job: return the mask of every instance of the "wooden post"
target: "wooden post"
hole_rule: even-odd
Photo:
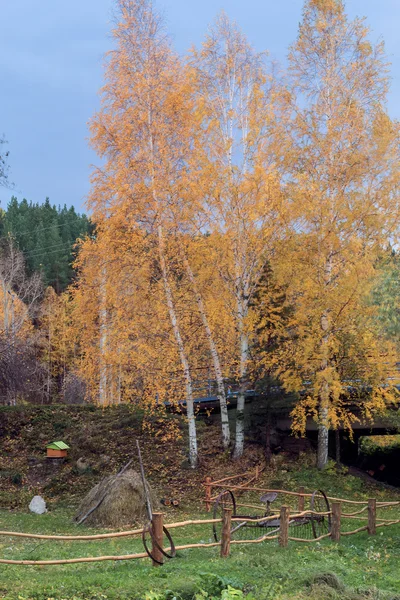
[[[298,504],[298,510],[299,512],[303,512],[305,508],[305,498],[303,494],[305,493],[305,489],[304,487],[300,487],[299,489]]]
[[[340,502],[332,502],[332,514],[331,533],[331,537],[334,542],[340,542],[341,526],[341,510],[342,510]]]
[[[376,535],[376,499],[369,499],[368,502],[368,534],[371,535]]]
[[[259,477],[259,467],[260,466],[256,465],[255,470],[255,481],[258,481]]]
[[[280,513],[280,520],[279,535],[278,539],[280,547],[287,547],[288,543],[289,531],[289,526],[290,506],[282,506]]]
[[[231,522],[232,510],[230,509],[224,508],[223,512],[222,529],[221,544],[220,557],[224,558],[228,557],[230,553],[231,531]]]
[[[152,518],[152,528],[155,539],[159,546],[163,547],[163,513],[153,513]],[[152,547],[152,555],[158,562],[153,561],[153,566],[159,566],[159,563],[163,563],[163,555],[153,542]]]
[[[211,499],[212,495],[211,486],[212,479],[208,476],[205,481],[206,485],[205,491],[206,497],[206,511],[209,512],[211,511]]]

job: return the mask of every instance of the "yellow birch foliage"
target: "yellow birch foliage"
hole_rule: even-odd
[[[120,392],[110,389],[107,393],[107,405],[122,401],[147,403],[149,409],[158,397],[160,404],[164,398],[174,403],[185,398],[182,371],[165,303],[163,285],[157,265],[156,243],[151,236],[144,236],[140,231],[125,233],[122,228],[115,230],[107,228],[98,232],[95,240],[86,239],[79,256],[79,279],[74,295],[76,310],[76,326],[81,330],[81,350],[82,358],[80,372],[92,390],[99,390],[100,382],[101,362],[105,363],[108,374],[108,387],[115,386],[115,380],[120,378]],[[204,338],[188,287],[183,280],[178,254],[172,240],[172,247],[168,248],[171,284],[173,288],[176,310],[179,315],[184,341],[192,360],[192,365],[195,372],[204,370],[205,360]],[[100,315],[105,302],[106,343],[101,350],[101,330]]]
[[[41,306],[39,318],[40,344],[43,358],[48,365],[49,370],[52,376],[64,375],[68,371],[74,369],[78,353],[79,331],[75,326],[73,319],[73,305],[70,293],[68,291],[58,296],[52,287],[47,287]]]
[[[201,48],[192,52],[191,63],[195,76],[197,112],[202,122],[200,151],[196,158],[201,167],[199,186],[204,199],[200,215],[205,227],[211,233],[207,241],[214,261],[216,275],[225,288],[224,297],[231,296],[229,313],[236,333],[236,375],[241,383],[237,409],[235,457],[242,456],[244,440],[244,397],[252,337],[250,312],[250,303],[263,269],[281,232],[280,220],[281,202],[280,185],[275,166],[271,159],[270,146],[272,142],[271,125],[275,117],[275,96],[273,79],[267,72],[263,55],[255,52],[237,26],[223,12],[210,29]]]
[[[373,390],[371,398],[360,401],[369,416],[383,407],[384,400],[394,400],[393,391],[386,387],[395,357],[391,346],[379,338],[373,309],[364,302],[375,274],[376,259],[381,248],[396,238],[398,232],[399,126],[388,117],[385,106],[388,87],[388,71],[382,43],[374,47],[368,40],[368,29],[362,19],[348,21],[341,0],[308,0],[305,5],[299,36],[289,55],[289,88],[280,95],[287,115],[281,126],[281,158],[292,225],[292,237],[281,250],[278,272],[295,308],[295,321],[287,336],[288,342],[282,352],[278,372],[288,389],[309,389],[294,411],[294,428],[304,433],[306,415],[310,414],[318,421],[320,434],[324,439],[326,454],[321,456],[320,467],[327,458],[327,430],[341,422],[349,429],[354,418],[350,402],[344,400],[350,387]]]
[[[1,331],[2,335],[9,337],[15,336],[20,339],[25,339],[33,333],[33,326],[28,309],[24,302],[13,292],[11,293],[1,285],[0,288],[0,317]]]

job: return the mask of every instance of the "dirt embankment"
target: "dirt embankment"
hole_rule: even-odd
[[[115,473],[132,458],[136,461],[136,439],[140,441],[147,478],[161,498],[175,498],[185,502],[197,500],[201,497],[201,485],[206,475],[218,478],[244,471],[263,461],[262,449],[256,446],[250,447],[242,461],[232,463],[227,454],[223,454],[220,446],[218,422],[209,424],[199,418],[198,426],[199,448],[202,463],[196,472],[189,468],[186,453],[186,425],[184,419],[176,415],[169,415],[144,423],[143,413],[132,406],[126,405],[101,409],[90,406],[57,406],[29,406],[0,408],[0,507],[15,508],[25,506],[34,493],[43,495],[48,502],[78,504],[87,491],[105,476]],[[64,440],[70,447],[67,459],[60,465],[46,459],[46,446],[49,442]]]

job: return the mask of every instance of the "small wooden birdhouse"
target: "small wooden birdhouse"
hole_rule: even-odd
[[[50,458],[63,458],[67,456],[67,451],[70,447],[62,441],[56,441],[58,442],[53,442],[47,445],[47,457]]]

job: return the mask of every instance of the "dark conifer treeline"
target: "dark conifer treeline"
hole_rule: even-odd
[[[77,240],[91,232],[91,224],[86,215],[77,213],[74,207],[60,206],[51,205],[48,198],[43,204],[29,202],[24,199],[20,202],[14,196],[2,216],[1,225],[1,237],[11,236],[17,248],[24,254],[28,276],[38,271],[42,274],[44,285],[53,287],[58,294],[69,285],[74,275],[72,264],[74,257],[74,246]]]

